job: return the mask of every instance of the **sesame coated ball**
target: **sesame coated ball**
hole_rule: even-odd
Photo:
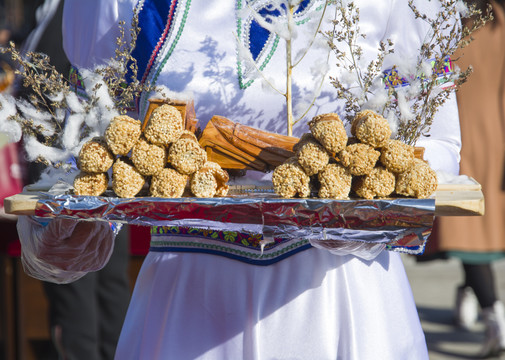
[[[309,123],[309,127],[312,134],[321,144],[328,151],[333,154],[342,150],[346,145],[348,137],[343,123],[339,116],[335,113],[328,113],[315,116]]]
[[[152,177],[151,181],[150,190],[150,195],[154,197],[175,198],[182,197],[187,183],[188,177],[185,175],[179,173],[175,170],[170,168],[165,168]]]
[[[341,164],[347,168],[351,174],[356,176],[365,175],[371,172],[380,156],[380,152],[376,150],[371,146],[366,144],[360,143],[355,143],[347,146],[344,150],[339,153],[338,158]]]
[[[114,156],[108,148],[104,138],[96,137],[86,142],[82,147],[79,153],[78,160],[78,167],[81,171],[89,173],[98,173],[107,172],[114,162]]]
[[[301,165],[307,175],[311,176],[316,174],[324,168],[328,164],[330,157],[328,153],[323,146],[318,143],[314,141],[307,141],[297,148],[296,156],[300,165]]]
[[[395,188],[395,177],[393,173],[382,166],[376,166],[369,174],[355,178],[352,187],[353,191],[360,197],[367,199],[380,198],[385,198],[394,192]]]
[[[304,133],[300,138],[297,143],[294,144],[292,150],[294,153],[298,152],[303,145],[304,145],[308,142],[313,142],[317,143],[318,142],[316,138],[310,133]]]
[[[437,188],[438,184],[436,172],[425,162],[419,159],[414,159],[413,164],[408,169],[397,176],[396,186],[395,190],[397,194],[418,198],[427,198],[433,194]]]
[[[162,146],[149,143],[145,138],[141,137],[136,143],[132,149],[131,158],[132,162],[136,168],[142,175],[147,176],[154,175],[162,171],[165,166],[167,157],[167,150]]]
[[[77,195],[95,196],[99,196],[103,194],[107,189],[108,183],[108,177],[107,173],[87,173],[81,171],[75,178],[73,183],[74,193]]]
[[[115,116],[105,131],[105,139],[109,148],[114,155],[127,155],[141,135],[141,122],[126,115]]]
[[[145,178],[133,165],[129,159],[123,158],[117,158],[113,166],[112,187],[116,195],[122,198],[128,198],[135,197],[141,190],[145,183]]]
[[[190,185],[190,189],[194,196],[204,198],[208,198],[218,196],[227,196],[230,187],[227,184],[229,177],[228,173],[217,163],[208,161],[197,171],[191,176]]]
[[[413,162],[415,157],[414,152],[414,147],[403,142],[399,140],[389,140],[386,144],[381,150],[380,162],[389,170],[395,173],[400,173],[404,171],[411,166]]]
[[[179,138],[184,129],[184,122],[180,113],[175,107],[167,104],[160,106],[153,110],[144,131],[144,135],[148,141],[154,144],[162,146],[168,146]]]
[[[380,115],[370,110],[365,110],[357,113],[352,122],[351,129],[351,134],[357,138],[363,143],[368,144],[375,148],[383,146],[389,139],[392,133],[388,121]]]
[[[190,175],[200,169],[207,160],[207,154],[206,152],[197,141],[187,137],[181,137],[171,145],[168,154],[168,161],[174,168],[182,174]]]
[[[318,195],[320,198],[324,198],[347,199],[351,190],[352,176],[346,168],[339,164],[329,164],[318,174],[318,178],[320,185]]]
[[[272,179],[274,190],[278,195],[284,198],[291,198],[296,196],[307,197],[310,195],[310,178],[299,164],[296,157],[291,157],[282,164],[275,168],[272,175]]]

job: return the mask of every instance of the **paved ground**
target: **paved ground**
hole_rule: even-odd
[[[452,310],[455,299],[456,288],[462,281],[462,271],[458,260],[439,260],[417,263],[413,257],[404,256],[403,260],[409,277],[430,352],[430,360],[450,360],[477,359],[476,354],[478,353],[483,336],[483,325],[480,321],[476,327],[470,332],[460,330],[453,326]],[[505,261],[500,261],[494,265],[500,298],[505,301]],[[505,359],[505,353],[501,356],[493,359]]]

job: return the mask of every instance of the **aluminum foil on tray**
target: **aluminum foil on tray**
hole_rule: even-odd
[[[71,185],[59,183],[47,193],[41,193],[34,215],[46,218],[62,217],[125,223],[144,226],[190,226],[203,228],[261,233],[266,241],[275,237],[303,239],[308,239],[313,246],[340,249],[343,243],[377,245],[382,248],[415,254],[422,253],[427,239],[432,229],[435,210],[435,198],[423,199],[403,198],[368,200],[363,199],[343,200],[312,198],[302,198],[282,199],[267,187],[242,186],[232,187],[228,197],[204,198],[187,197],[179,198],[156,198],[150,197],[120,198],[112,196],[78,196],[71,194]]]

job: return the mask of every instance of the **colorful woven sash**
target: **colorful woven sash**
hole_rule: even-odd
[[[290,239],[274,238],[272,242],[266,242],[261,234],[256,234],[232,231],[218,231],[188,227],[166,226],[156,226],[151,228],[151,242],[150,251],[157,252],[193,252],[219,255],[255,265],[269,265],[311,247],[309,240],[298,239],[296,240]]]

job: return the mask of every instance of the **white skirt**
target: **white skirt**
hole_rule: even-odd
[[[399,254],[384,250],[374,261],[365,261],[353,256],[337,256],[320,249],[310,248],[270,266],[251,265],[220,256],[197,253],[149,252],[138,277],[117,349],[116,360],[136,359],[209,359],[214,360],[259,359],[312,359],[401,360],[428,359],[427,348],[410,287]]]

